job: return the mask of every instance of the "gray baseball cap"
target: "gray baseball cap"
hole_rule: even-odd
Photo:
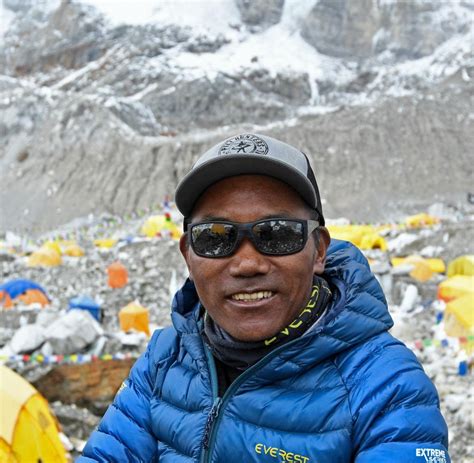
[[[175,198],[176,205],[185,218],[190,216],[195,204],[204,191],[213,184],[225,178],[246,174],[255,174],[271,176],[287,184],[297,191],[309,206],[318,212],[320,224],[324,226],[324,220],[318,186],[308,159],[305,154],[292,146],[268,136],[247,133],[235,136],[215,145],[201,156],[194,165],[189,173],[181,180],[176,189]]]

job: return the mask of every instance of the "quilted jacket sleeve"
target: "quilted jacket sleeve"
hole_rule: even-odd
[[[113,402],[107,410],[97,428],[91,435],[81,457],[76,460],[77,463],[110,462],[114,463],[137,462],[157,462],[157,442],[151,429],[150,408],[150,403],[153,387],[154,370],[151,352],[154,348],[161,331],[156,331],[150,341],[146,351],[135,363],[128,378],[122,385]]]
[[[382,345],[372,346],[370,357],[351,359],[353,373],[348,385],[351,391],[351,404],[354,416],[354,429],[355,463],[392,463],[396,462],[413,463],[422,463],[426,461],[441,463],[447,463],[451,461],[448,454],[448,432],[446,424],[439,410],[439,400],[436,390],[419,363],[414,354],[401,343],[386,333]]]

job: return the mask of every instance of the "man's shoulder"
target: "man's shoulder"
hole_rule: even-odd
[[[353,421],[354,446],[368,453],[372,447],[387,445],[387,449],[381,452],[388,456],[399,443],[413,448],[413,453],[419,442],[442,442],[444,451],[447,444],[447,429],[439,410],[439,398],[436,389],[413,352],[387,332],[375,336],[339,355],[335,362],[347,391],[348,400]],[[362,461],[376,461],[377,459],[366,457]],[[398,447],[401,453],[404,447]],[[376,449],[373,454],[377,455]]]
[[[421,365],[412,351],[406,347],[404,343],[394,337],[389,332],[385,331],[373,336],[345,351],[338,356],[337,363],[341,373],[354,381],[361,376],[363,371],[367,372],[375,368],[378,369],[381,363],[386,365],[385,371],[394,370],[402,370],[407,363],[422,369]]]
[[[417,402],[434,403],[438,401],[436,390],[423,369],[415,354],[400,341],[386,331],[370,338],[339,355],[335,363],[348,389],[351,396],[373,398],[378,397],[380,401],[387,400],[388,402],[403,391],[402,396],[409,395],[416,390]]]
[[[161,328],[159,328],[154,331],[148,345],[147,350],[149,356],[154,363],[158,362],[163,359],[170,357],[176,350],[179,344],[179,337],[176,329],[172,326]]]

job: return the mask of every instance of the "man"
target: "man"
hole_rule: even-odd
[[[330,240],[324,221],[317,183],[306,156],[295,148],[264,135],[243,134],[219,143],[203,155],[177,187],[176,204],[185,217],[185,231],[179,245],[189,271],[189,279],[174,298],[171,327],[155,332],[144,355],[140,358],[85,448],[81,462],[246,462],[335,463],[449,462],[446,425],[440,413],[437,393],[412,352],[387,332],[392,323],[383,294],[363,255],[350,243]]]

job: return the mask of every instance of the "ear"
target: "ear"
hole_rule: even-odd
[[[191,272],[190,265],[189,256],[190,250],[187,233],[184,233],[181,237],[179,241],[179,245],[180,251],[186,263],[187,269],[188,267],[189,279],[193,280]]]
[[[327,252],[330,242],[330,238],[329,231],[324,227],[320,227],[318,230],[319,235],[318,237],[315,257],[313,267],[313,273],[319,275],[323,274],[325,267]]]

